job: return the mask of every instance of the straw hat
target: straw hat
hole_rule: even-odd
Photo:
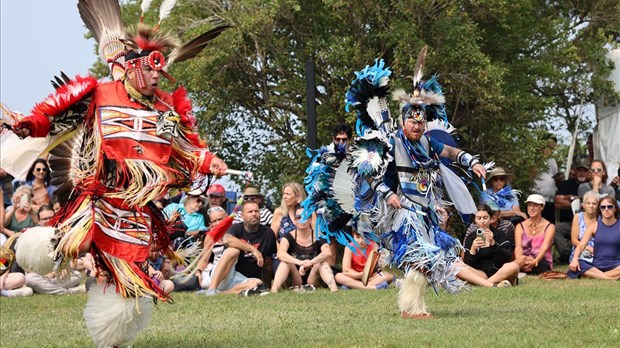
[[[493,177],[503,176],[507,178],[507,181],[513,178],[513,174],[509,173],[506,172],[504,168],[500,167],[495,167],[494,169],[490,171],[487,177],[487,181],[491,181]]]

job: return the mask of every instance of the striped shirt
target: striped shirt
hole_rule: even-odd
[[[268,209],[264,207],[260,209],[260,224],[270,227],[272,222],[273,216],[272,212]],[[243,223],[243,221],[241,217],[241,211],[237,211],[235,218],[234,223]]]

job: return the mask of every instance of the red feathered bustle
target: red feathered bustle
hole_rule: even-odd
[[[182,125],[189,128],[193,127],[195,123],[195,118],[192,114],[192,105],[190,101],[187,96],[187,92],[184,87],[180,87],[172,93],[173,102],[173,106],[175,110],[180,116]]]
[[[48,116],[55,116],[64,112],[82,99],[97,86],[97,81],[93,76],[82,77],[78,75],[73,79],[56,90],[55,93],[49,95],[43,102],[37,103],[30,113],[35,114],[42,114]]]
[[[206,237],[211,239],[213,244],[217,242],[223,237],[226,232],[232,225],[234,221],[234,217],[231,215],[225,218],[221,221],[212,229],[206,234]]]

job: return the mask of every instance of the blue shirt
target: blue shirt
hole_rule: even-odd
[[[164,213],[169,217],[171,217],[175,211],[179,211],[181,218],[183,222],[187,227],[187,231],[206,231],[207,229],[206,224],[205,226],[204,216],[198,212],[188,214],[184,207],[184,205],[179,203],[171,203],[164,208]]]

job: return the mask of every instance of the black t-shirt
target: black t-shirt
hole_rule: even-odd
[[[259,224],[258,230],[256,232],[250,233],[246,231],[243,224],[233,224],[227,232],[229,234],[256,247],[261,253],[264,259],[271,258],[277,252],[277,248],[275,235],[271,228]],[[261,268],[257,265],[255,256],[248,252],[241,252],[236,266],[236,270],[248,278],[262,278],[261,273]]]
[[[559,186],[557,191],[557,195],[570,195],[577,196],[578,194],[579,182],[574,179],[569,179],[562,182]],[[573,216],[572,210],[570,207],[567,209],[558,209],[559,211],[560,222],[571,222],[572,224]]]
[[[500,229],[496,230],[491,229],[493,233],[493,238],[495,242],[495,245],[479,249],[475,255],[470,254],[469,250],[471,249],[473,242],[477,236],[475,232],[470,234],[465,238],[464,245],[465,250],[464,261],[467,265],[482,271],[489,277],[496,273],[505,263],[510,262],[512,255],[512,251],[510,241],[506,239],[505,231]]]
[[[282,238],[286,238],[289,244],[288,254],[300,260],[310,260],[312,259],[321,253],[321,247],[327,242],[323,239],[315,240],[310,246],[306,247],[302,246],[297,243],[296,238],[292,234],[294,233],[288,233]],[[295,234],[296,237],[296,231]]]

